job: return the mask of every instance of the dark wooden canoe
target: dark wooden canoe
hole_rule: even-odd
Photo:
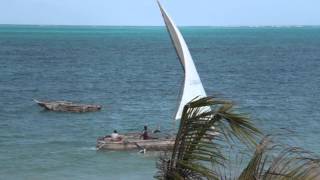
[[[47,110],[65,112],[93,112],[101,110],[102,107],[100,105],[96,105],[78,104],[66,101],[53,101],[49,102],[39,101],[34,99],[34,100],[39,106],[43,107]]]

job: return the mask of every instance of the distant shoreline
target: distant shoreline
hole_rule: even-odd
[[[225,25],[221,26],[217,25],[218,26],[200,25],[202,26],[196,25],[183,25],[178,27],[186,27],[205,28],[292,28],[315,27],[320,27],[320,25]],[[51,24],[53,25],[47,24],[0,24],[0,27],[7,26],[12,26],[39,27],[103,27],[130,27],[134,28],[147,27],[164,27],[164,25],[61,25]]]

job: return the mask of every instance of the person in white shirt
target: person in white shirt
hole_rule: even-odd
[[[122,137],[117,133],[117,129],[116,131],[115,129],[111,135],[111,140],[114,141],[121,141],[122,139]]]

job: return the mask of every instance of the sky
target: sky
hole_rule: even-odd
[[[26,24],[49,25],[115,25],[120,26],[124,25],[135,26],[163,26],[163,21],[155,0],[0,0],[0,24]],[[320,25],[320,0],[161,0],[161,3],[177,24],[181,26],[268,26],[273,25],[277,26],[300,25]]]

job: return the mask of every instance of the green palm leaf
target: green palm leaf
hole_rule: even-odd
[[[315,155],[300,148],[294,147],[285,147],[273,142],[272,136],[266,136],[256,145],[256,140],[261,134],[246,115],[239,113],[234,110],[234,105],[232,102],[210,97],[195,99],[186,105],[184,108],[174,147],[172,152],[166,152],[161,156],[157,166],[159,170],[155,177],[158,179],[170,180],[183,179],[228,179],[251,180],[313,180],[320,179],[320,158]],[[255,148],[254,153],[248,163],[239,175],[232,173],[233,169],[228,169],[227,163],[227,159],[224,155],[225,151],[232,150],[231,146],[225,146],[226,144],[233,145],[237,144],[241,141],[248,148]],[[230,162],[234,164],[237,162]]]
[[[243,171],[241,175],[239,176],[239,180],[254,180],[258,179],[265,180],[313,180],[320,179],[320,158],[312,153],[297,147],[284,147],[278,144],[275,144],[270,136],[265,136],[267,137],[263,138],[259,145],[257,145],[256,150],[249,163],[247,167]]]
[[[183,111],[179,130],[177,134],[175,144],[170,158],[162,158],[162,159],[158,166],[160,171],[156,177],[159,179],[175,179],[184,178],[184,179],[192,177],[191,179],[219,179],[219,174],[211,167],[216,165],[223,166],[226,159],[221,151],[223,142],[224,143],[227,138],[228,141],[236,139],[249,145],[254,145],[257,135],[259,135],[259,130],[253,126],[253,125],[246,116],[234,112],[233,109],[234,104],[231,102],[210,97],[200,98],[192,101],[185,106]]]

